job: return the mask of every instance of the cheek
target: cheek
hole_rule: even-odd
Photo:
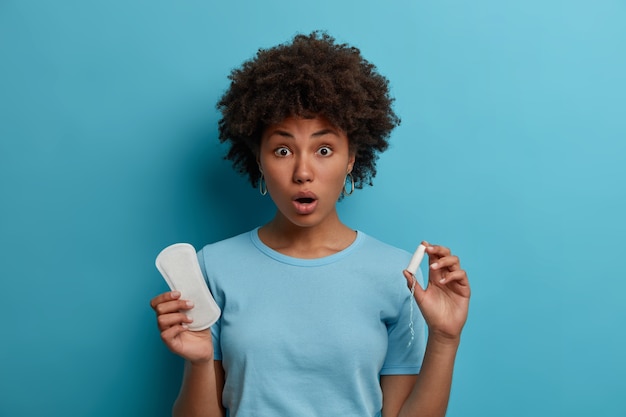
[[[345,183],[346,173],[343,168],[330,173],[330,172],[325,175],[323,179],[324,183],[328,184],[329,191],[336,193],[340,193],[342,190]]]
[[[280,166],[268,164],[263,165],[263,171],[266,181],[272,183],[283,182],[287,178],[289,178],[288,171],[284,169],[280,169]]]
[[[290,187],[291,179],[290,173],[288,171],[272,165],[264,165],[264,179],[269,192],[277,196]]]

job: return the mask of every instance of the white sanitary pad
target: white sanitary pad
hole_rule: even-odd
[[[175,290],[181,293],[181,299],[190,300],[195,306],[185,312],[194,320],[189,325],[189,330],[196,331],[207,329],[217,321],[221,314],[221,310],[210,293],[201,271],[196,252],[193,246],[187,243],[178,243],[167,247],[160,252],[156,259],[156,267],[165,279],[171,290]]]

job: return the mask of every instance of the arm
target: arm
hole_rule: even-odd
[[[214,353],[210,329],[199,331],[189,331],[187,325],[193,321],[184,311],[194,307],[187,300],[180,300],[180,292],[173,291],[157,295],[151,302],[151,306],[157,314],[157,321],[162,340],[172,352],[182,357],[186,360],[183,380],[180,392],[173,409],[173,416],[198,417],[223,417],[225,413],[221,404],[221,398],[224,382],[224,372],[220,361],[216,361],[212,358]]]
[[[449,399],[451,386],[453,369],[458,343],[441,343],[429,338],[426,349],[422,367],[419,375],[391,375],[381,376],[381,386],[383,393],[383,417],[407,416],[434,417],[445,416]]]
[[[381,377],[381,386],[383,393],[383,417],[444,417],[446,412],[450,393],[454,363],[460,340],[460,334],[467,318],[470,293],[469,283],[465,271],[461,269],[458,257],[452,255],[449,249],[439,246],[431,246],[424,242],[429,258],[429,282],[426,291],[416,284],[414,295],[429,328],[429,334],[424,358],[419,376],[411,375],[393,375]],[[413,275],[404,271],[408,286],[411,287],[414,279]]]
[[[196,363],[186,361],[185,366],[183,381],[179,395],[173,407],[173,417],[197,416],[218,417],[225,417],[225,412],[221,403],[221,394],[223,390],[224,380],[224,372],[220,361],[216,361],[212,360]]]

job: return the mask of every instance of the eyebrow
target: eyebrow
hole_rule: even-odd
[[[337,134],[337,132],[332,129],[328,128],[326,128],[315,132],[310,136],[313,138],[320,137],[325,135],[328,134]],[[268,136],[278,135],[282,137],[289,138],[296,138],[289,132],[279,128],[275,130]]]

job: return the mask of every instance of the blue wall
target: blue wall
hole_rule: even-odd
[[[460,255],[474,285],[471,312],[457,363],[449,416],[626,416],[622,376],[626,373],[624,321],[626,177],[626,3],[617,0],[579,1],[320,1],[304,4],[284,1],[112,0],[105,2],[3,0],[0,4],[0,235],[3,319],[0,328],[0,416],[166,416],[180,384],[181,362],[161,344],[148,300],[167,288],[152,264],[160,248],[180,240],[199,246],[248,229],[266,220],[273,213],[272,204],[233,172],[221,158],[224,148],[217,144],[215,101],[226,87],[228,71],[261,48],[285,41],[297,32],[326,29],[341,41],[353,43],[389,77],[403,123],[393,136],[393,147],[381,157],[374,188],[359,191],[339,205],[345,223],[411,251],[420,239],[444,243]]]

